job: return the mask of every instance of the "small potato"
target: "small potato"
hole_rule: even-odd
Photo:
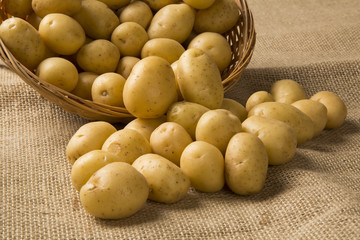
[[[136,213],[143,207],[147,200],[149,193],[149,188],[143,175],[140,173],[129,164],[121,162],[115,162],[108,164],[94,173],[85,185],[80,189],[80,200],[85,210],[95,217],[106,219],[118,219],[128,217]]]
[[[111,9],[116,10],[125,6],[130,3],[130,0],[97,0],[102,2],[104,3]]]
[[[140,58],[129,56],[123,56],[125,57],[121,57],[117,68],[116,71],[118,73],[124,77],[126,79],[127,79],[131,72],[134,65],[139,61],[140,61]]]
[[[218,33],[212,32],[205,32],[198,35],[189,43],[188,48],[198,48],[202,50],[213,58],[217,65],[220,71],[225,70],[229,65],[231,61],[232,53],[230,46],[225,37]]]
[[[133,116],[141,118],[156,118],[164,115],[171,104],[177,99],[176,84],[174,73],[169,63],[161,57],[154,56],[150,56],[141,60],[134,65],[133,69],[125,83],[123,95],[124,99],[124,104],[126,108]]]
[[[215,109],[220,107],[223,101],[224,93],[220,72],[215,62],[210,56],[200,49],[193,48],[187,50],[183,53],[178,61],[177,72],[177,78],[179,87],[184,100],[200,104],[210,109]]]
[[[178,101],[182,101],[183,99],[183,97],[182,97],[178,82],[177,69],[178,64],[178,60],[176,61],[174,61],[171,65],[171,69],[172,67],[175,76],[176,84],[176,88],[178,96]]]
[[[166,115],[167,117],[167,121],[171,122],[175,122],[179,124],[185,128],[192,138],[194,141],[195,139],[195,130],[198,122],[200,118],[205,112],[209,111],[209,109],[199,104],[195,103],[182,101],[183,102],[177,102],[171,105],[168,110]]]
[[[179,167],[167,159],[157,154],[150,153],[141,156],[135,160],[132,166],[140,172],[146,178],[149,188],[150,188],[149,199],[157,202],[166,203],[174,203],[179,201],[184,198],[187,193],[191,183],[189,179]]]
[[[314,134],[314,126],[313,122],[310,117],[305,114],[295,107],[289,104],[277,102],[265,102],[255,106],[249,111],[248,116],[249,117],[254,115],[276,119],[282,121],[291,126],[296,134],[297,138],[297,144],[300,145],[307,141],[311,140]]]
[[[242,128],[240,119],[229,111],[224,109],[218,109],[214,110],[210,110],[203,114],[200,118],[197,124],[196,129],[195,135],[197,141],[204,141],[214,145],[224,154],[227,147],[228,143],[232,136],[237,133],[242,131]]]
[[[117,131],[107,138],[103,145],[101,149],[105,151],[109,152],[119,157],[120,157],[121,161],[131,164],[133,163],[135,159],[144,154],[150,153],[151,149],[150,145],[146,138],[141,134],[135,130],[131,129],[123,129]]]
[[[108,164],[114,162],[121,162],[120,158],[108,152],[101,150],[93,150],[83,155],[76,160],[72,167],[71,174],[71,179],[72,183],[76,190],[80,191],[81,187],[86,184],[90,177],[98,170]]]
[[[165,6],[155,13],[150,24],[147,31],[150,39],[159,38],[169,38],[177,41],[180,43],[184,42],[188,37],[192,31],[195,19],[195,13],[193,9],[189,5],[182,3],[178,4],[170,4]]]
[[[225,178],[227,186],[235,193],[241,195],[246,195],[258,193],[263,188],[266,178],[268,167],[268,156],[264,145],[260,139],[253,134],[244,132],[236,134],[232,137],[227,148],[225,156]]]
[[[215,32],[221,34],[231,29],[237,22],[239,18],[239,9],[235,1],[231,0],[217,0],[208,8],[197,11],[195,18],[194,28],[196,32],[200,33],[205,32]]]
[[[273,102],[274,100],[271,94],[265,91],[258,91],[254,93],[248,98],[248,99],[246,103],[246,110],[249,112],[254,106],[264,102]]]
[[[152,133],[150,139],[150,145],[153,152],[162,156],[174,163],[178,166],[180,166],[180,158],[182,153],[186,146],[190,144],[193,140],[189,134],[180,124],[173,122],[166,122],[157,127]]]
[[[27,17],[26,21],[31,24],[34,28],[38,30],[40,23],[42,19],[42,18],[35,14],[37,13],[33,12]]]
[[[341,98],[339,96],[332,92],[328,91],[321,91],[311,96],[310,100],[318,101],[319,102],[323,104],[327,109],[327,120],[325,128],[331,129],[339,127],[343,124],[346,118],[347,114],[347,108],[345,104]]]
[[[44,60],[40,63],[36,71],[36,74],[41,80],[51,84],[64,90],[70,92],[76,87],[78,80],[78,71],[74,64],[67,60],[63,58],[57,57],[52,57]]]
[[[293,129],[287,124],[279,120],[257,116],[251,116],[242,123],[243,131],[251,133],[258,136],[265,146],[268,156],[268,161],[270,165],[279,165],[284,164],[290,161],[296,153],[297,141],[296,135]]]
[[[115,44],[119,48],[121,56],[130,56],[139,57],[142,49],[144,45],[148,40],[148,36],[145,30],[140,24],[133,22],[124,22],[115,28],[111,36],[111,42]]]
[[[66,154],[67,158],[70,162],[72,164],[81,156],[90,151],[95,150],[100,150],[102,147],[105,141],[109,136],[117,131],[116,128],[109,123],[102,121],[97,121],[95,122],[90,122],[80,127],[71,138],[68,143],[66,147]]]
[[[141,1],[135,1],[133,2],[132,2],[121,10],[119,17],[121,23],[126,22],[135,22],[139,24],[145,29],[147,29],[153,17],[153,14],[151,9],[145,2]]]
[[[80,72],[78,76],[78,80],[77,84],[75,88],[71,93],[80,97],[84,99],[91,100],[92,100],[91,93],[91,91],[92,85],[94,81],[99,75],[94,73],[88,72]]]
[[[167,5],[173,4],[179,2],[179,0],[144,0],[150,7],[150,8],[156,12],[157,11]]]
[[[180,167],[183,171],[189,178],[191,182],[191,184],[196,190],[204,192],[216,192],[222,189],[225,181],[224,176],[224,158],[221,152],[214,146],[206,142],[200,141],[195,141],[188,145],[184,150],[181,156],[180,163]]]
[[[97,103],[106,104],[112,106],[124,107],[123,100],[123,90],[126,79],[119,74],[110,72],[109,73],[105,73],[98,76],[95,80],[92,86],[91,91],[92,100]]]
[[[311,118],[314,124],[314,137],[320,134],[323,129],[325,128],[327,120],[327,108],[322,103],[315,101],[307,99],[303,99],[297,101],[291,104],[294,106]]]
[[[228,98],[224,98],[221,107],[221,109],[225,109],[230,111],[231,112],[240,119],[241,123],[242,122],[247,118],[247,112],[244,106],[240,103],[235,100]]]
[[[276,102],[280,102],[290,104],[296,101],[307,98],[305,91],[302,86],[295,81],[290,79],[284,79],[282,80],[276,81],[271,87],[270,92]]]
[[[215,1],[216,0],[184,0],[185,3],[192,7],[196,9],[205,9],[210,7]]]
[[[80,11],[81,7],[81,0],[32,0],[32,7],[34,11],[38,16],[42,18],[51,13],[62,13],[70,16]]]
[[[184,47],[178,42],[175,40],[167,38],[156,38],[150,40],[145,43],[141,51],[141,58],[144,58],[150,56],[158,56],[163,58],[169,62],[171,64],[178,60],[180,57],[185,51]]]
[[[166,122],[166,116],[162,116],[158,118],[153,118],[147,119],[137,118],[128,123],[124,128],[125,129],[132,129],[137,131],[140,133],[150,142],[150,138],[151,134],[157,127]]]
[[[44,42],[41,38],[40,35],[34,27],[23,19],[17,17],[13,17],[5,20],[1,23],[0,28],[0,36],[2,40],[6,46],[14,56],[20,62],[31,71],[37,67],[41,61],[45,59],[47,51],[47,48]]]
[[[3,0],[2,2],[4,7],[6,10],[6,12],[12,16],[17,17],[24,19],[29,15],[32,13],[32,0]]]
[[[39,27],[39,33],[42,38],[45,42],[49,49],[56,53],[63,55],[71,55],[76,53],[85,42],[86,39],[85,32],[81,26],[77,21],[70,17],[64,14],[57,13],[53,13],[45,16],[41,21]]]
[[[80,10],[75,14],[73,16],[80,24],[83,28],[88,36],[93,39],[104,39],[109,40],[111,35],[113,31],[120,23],[120,21],[116,14],[104,3],[100,1],[94,0],[82,0],[81,2],[82,6]]]
[[[76,60],[78,64],[84,71],[93,72],[99,74],[110,72],[114,72],[118,65],[120,58],[120,53],[117,47],[111,42],[107,40],[101,39],[97,39],[99,40],[94,40],[80,48],[76,56]]]

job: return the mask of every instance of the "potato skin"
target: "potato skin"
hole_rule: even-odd
[[[122,107],[124,106],[123,101],[123,90],[126,79],[119,74],[110,72],[99,75],[94,81],[91,90],[91,95],[94,102],[106,104],[112,106],[117,106]]]
[[[73,89],[71,93],[72,93],[84,99],[91,100],[92,100],[91,93],[91,88],[94,81],[99,75],[91,72],[80,72],[78,75],[78,81],[76,86],[75,89]]]
[[[135,22],[139,24],[145,29],[147,29],[153,17],[153,13],[151,9],[145,2],[141,1],[136,1],[132,2],[121,10],[119,16],[120,21],[121,23],[126,22]]]
[[[276,81],[271,87],[270,92],[275,101],[278,102],[290,104],[296,101],[303,99],[307,99],[307,96],[305,91],[302,86],[295,81],[290,79],[284,79],[282,80]]]
[[[241,132],[232,137],[227,148],[225,156],[225,178],[227,186],[235,193],[241,195],[246,195],[258,193],[263,188],[266,178],[268,167],[268,159],[265,147],[261,140],[253,134],[245,132]]]
[[[38,16],[42,18],[51,13],[62,13],[70,16],[80,11],[81,7],[81,0],[32,0],[32,7],[34,11]]]
[[[245,107],[247,112],[249,112],[254,106],[264,102],[273,102],[274,100],[271,94],[266,91],[257,91],[250,95],[248,99],[247,100]]]
[[[184,47],[178,42],[175,40],[167,38],[157,38],[153,39],[150,39],[150,40],[146,42],[141,50],[141,58],[144,58],[150,56],[158,56],[163,58],[169,62],[169,64],[171,64],[178,60],[180,57],[185,51]]]
[[[94,173],[80,191],[80,200],[85,210],[95,217],[106,219],[118,219],[128,217],[134,214],[141,209],[146,202],[149,193],[149,189],[146,180],[142,174],[140,173],[129,164],[121,162],[114,162],[106,165]]]
[[[248,114],[245,108],[242,104],[237,101],[233,99],[228,98],[224,98],[221,107],[221,109],[225,109],[230,111],[231,112],[240,119],[241,123],[242,122],[247,118],[247,114]]]
[[[131,72],[134,65],[139,61],[140,61],[140,58],[129,56],[125,56],[120,58],[116,71],[118,73],[121,75],[126,79],[127,79]]]
[[[24,19],[29,15],[31,14],[33,10],[32,7],[32,0],[5,0],[3,1],[2,1],[7,13],[15,17],[18,17]]]
[[[144,118],[137,118],[128,123],[124,128],[125,129],[132,129],[137,131],[143,135],[148,141],[150,141],[150,137],[152,132],[159,126],[163,123],[166,122],[166,116],[162,116],[158,118],[142,119]]]

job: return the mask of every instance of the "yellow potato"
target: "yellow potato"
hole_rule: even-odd
[[[6,46],[14,56],[20,62],[31,71],[35,69],[38,65],[46,56],[47,48],[44,42],[41,38],[40,35],[33,26],[24,20],[20,18],[16,17],[12,17],[5,20],[1,23],[0,28],[0,36],[2,40]]]
[[[246,110],[249,112],[254,106],[264,102],[273,102],[274,100],[271,94],[265,91],[258,91],[251,94],[246,103]]]
[[[78,71],[74,64],[67,60],[63,58],[57,57],[52,57],[44,60],[37,66],[36,74],[41,80],[51,84],[64,90],[70,92],[76,87],[78,80]]]
[[[144,0],[150,7],[150,8],[156,12],[157,11],[167,5],[172,4],[179,2],[179,0]]]
[[[193,48],[185,51],[178,61],[177,72],[177,79],[181,93],[185,101],[194,102],[202,105],[210,109],[215,109],[220,107],[223,101],[224,93],[220,72],[216,64],[212,58],[200,49]]]
[[[293,129],[287,124],[279,120],[264,117],[256,116],[251,116],[245,120],[242,124],[243,131],[251,133],[259,137],[265,146],[268,156],[268,161],[270,165],[279,165],[284,164],[290,161],[296,153],[297,141],[296,135]]]
[[[302,86],[295,81],[290,79],[284,79],[282,80],[276,81],[271,87],[270,92],[274,99],[274,101],[279,102],[286,103],[290,104],[296,101],[307,98],[305,91]]]
[[[80,157],[86,153],[95,150],[100,150],[102,147],[105,141],[109,136],[117,131],[116,128],[109,123],[102,121],[96,121],[94,122],[90,122],[80,127],[71,138],[68,143],[66,147],[66,154],[67,158],[70,162],[72,164]]]
[[[141,174],[129,164],[121,162],[114,162],[107,165],[95,172],[84,186],[80,189],[80,200],[85,210],[95,217],[106,219],[118,219],[128,217],[134,214],[141,209],[146,202],[149,194],[149,188],[143,175]]]
[[[135,160],[132,166],[140,172],[146,178],[150,191],[148,198],[154,201],[164,203],[174,203],[179,201],[184,198],[187,192],[190,187],[190,180],[179,167],[167,159],[157,154],[150,153],[141,156]]]
[[[169,38],[177,41],[180,43],[184,42],[188,37],[192,31],[195,19],[195,13],[193,9],[189,5],[182,3],[178,4],[172,4],[165,6],[155,13],[152,19],[147,31],[150,39],[159,38]]]
[[[121,162],[120,158],[108,152],[101,150],[93,150],[78,158],[75,162],[72,167],[71,174],[71,180],[73,185],[77,191],[80,191],[81,187],[86,184],[90,177],[98,170],[108,164],[114,162]]]
[[[123,76],[126,80],[127,79],[131,72],[134,65],[139,61],[140,61],[140,58],[129,56],[125,56],[120,58],[118,66],[116,70],[116,72]]]
[[[136,1],[132,2],[121,10],[119,16],[120,21],[121,23],[126,22],[135,22],[139,24],[145,29],[147,29],[153,17],[153,14],[151,8],[145,2],[141,1]]]
[[[310,100],[318,101],[319,102],[323,104],[327,109],[327,117],[326,128],[331,129],[339,127],[343,124],[346,118],[347,114],[347,108],[345,104],[341,98],[336,94],[332,92],[328,91],[321,91],[311,96]]]
[[[197,124],[196,129],[195,135],[197,141],[204,141],[214,145],[224,154],[226,150],[228,143],[232,136],[239,132],[241,132],[242,128],[240,119],[229,111],[224,109],[218,109],[214,110],[210,110],[203,114],[200,118]]]
[[[82,72],[78,74],[78,81],[75,89],[70,92],[84,99],[91,100],[92,100],[91,93],[91,91],[92,85],[94,81],[99,75],[94,73],[88,72]]]
[[[217,65],[220,71],[225,70],[229,65],[231,61],[232,53],[230,46],[225,37],[218,33],[212,32],[205,32],[201,33],[192,39],[187,48],[198,48],[202,50],[213,58]]]
[[[115,44],[119,48],[121,56],[130,56],[139,57],[142,49],[144,45],[148,40],[148,36],[145,30],[140,24],[133,22],[125,22],[117,26],[112,33],[111,38],[111,42]]]
[[[216,0],[184,0],[185,3],[192,7],[196,9],[205,9],[210,7],[215,1]]]
[[[171,64],[178,60],[180,57],[185,51],[184,47],[178,42],[175,40],[167,38],[156,38],[150,40],[145,43],[141,51],[141,58],[144,58],[150,56],[158,56],[163,58],[169,62]]]
[[[199,104],[195,103],[182,101],[183,102],[177,102],[171,105],[168,110],[166,115],[167,117],[167,121],[171,122],[175,122],[179,124],[185,128],[192,138],[194,141],[195,139],[195,132],[197,124],[200,118],[203,114],[209,110],[209,109]]]
[[[3,0],[2,2],[4,7],[6,10],[6,12],[12,16],[17,17],[24,19],[29,15],[32,13],[32,0]]]
[[[264,102],[253,107],[248,113],[248,117],[255,115],[256,116],[261,116],[276,119],[282,121],[291,126],[296,134],[297,138],[297,144],[299,145],[312,139],[314,132],[314,126],[313,122],[310,117],[305,114],[295,107],[289,104],[277,102]]]
[[[151,56],[143,59],[134,65],[133,69],[125,83],[123,95],[125,107],[133,116],[141,118],[156,118],[164,115],[171,104],[177,99],[176,84],[174,73],[169,63],[161,57]]]
[[[62,13],[70,16],[80,11],[81,7],[81,0],[32,0],[32,7],[35,13],[42,18],[51,13]]]
[[[140,133],[150,142],[150,137],[152,132],[159,126],[163,123],[166,122],[166,116],[162,116],[158,118],[153,118],[147,119],[137,118],[128,123],[124,128],[125,129],[132,129],[137,131]]]
[[[97,39],[99,40],[94,40],[80,48],[76,56],[76,60],[78,64],[84,71],[93,72],[99,74],[110,72],[114,72],[118,65],[120,58],[120,53],[117,47],[111,42],[107,40],[103,39]]]
[[[130,3],[130,0],[98,0],[104,3],[110,8],[114,10],[116,10],[125,6]]]
[[[311,118],[314,124],[314,137],[320,134],[323,129],[325,128],[327,120],[327,108],[322,103],[315,101],[307,99],[303,99],[297,101],[291,104],[294,106]]]
[[[242,122],[247,118],[247,112],[245,108],[242,104],[235,100],[228,98],[224,98],[221,107],[221,109],[225,109],[230,111],[231,112],[240,119],[241,123]]]
[[[159,154],[160,155],[174,163],[178,166],[180,165],[180,158],[182,153],[186,146],[192,142],[192,139],[188,132],[179,124],[174,122],[165,122],[156,128],[152,133],[150,139],[150,145],[152,149],[153,153]]]
[[[98,76],[94,81],[91,90],[91,95],[94,102],[105,104],[113,106],[124,107],[123,98],[123,90],[126,79],[119,74],[110,72],[109,73],[105,73]]]
[[[63,55],[68,55],[75,54],[85,42],[86,39],[85,32],[81,26],[77,21],[70,17],[64,14],[57,13],[53,13],[45,16],[41,21],[39,27],[39,33],[42,38],[45,42],[49,49],[56,53]]]
[[[196,190],[204,192],[215,192],[220,190],[223,188],[225,180],[224,175],[224,158],[221,152],[214,146],[206,142],[200,141],[195,141],[188,145],[184,150],[181,156],[180,163],[180,167],[183,171],[189,178],[191,182],[191,184]]]
[[[150,153],[151,149],[150,145],[146,138],[141,134],[135,130],[131,129],[122,129],[117,131],[108,137],[104,143],[101,149],[105,151],[109,152],[119,157],[120,157],[121,161],[131,164],[135,161],[135,159],[144,154]]]
[[[261,140],[253,134],[245,132],[236,134],[232,137],[227,148],[225,156],[225,178],[227,186],[235,193],[241,195],[246,195],[258,193],[263,188],[266,178],[268,167],[268,159],[265,147]]]

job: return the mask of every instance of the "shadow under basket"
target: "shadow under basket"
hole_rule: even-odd
[[[77,96],[41,80],[31,71],[19,62],[11,53],[0,38],[0,59],[14,72],[23,80],[33,88],[38,91],[40,95],[59,106],[70,113],[76,114],[88,120],[101,120],[113,123],[119,122],[126,123],[135,118],[123,107],[117,107],[96,103],[92,101],[83,99]],[[238,6],[240,15],[239,19],[233,28],[223,34],[230,45],[232,52],[232,57],[230,65],[222,72],[222,81],[225,91],[231,88],[240,78],[243,71],[249,63],[253,54],[256,38],[253,16],[245,0],[234,0]],[[0,1],[1,13],[1,22],[10,16],[3,7]]]

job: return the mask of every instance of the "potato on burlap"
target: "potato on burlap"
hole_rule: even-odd
[[[296,101],[303,99],[307,99],[307,96],[305,91],[302,86],[295,81],[290,79],[285,79],[274,82],[272,85],[270,91],[271,94],[274,99],[274,101],[279,102],[290,104]]]

